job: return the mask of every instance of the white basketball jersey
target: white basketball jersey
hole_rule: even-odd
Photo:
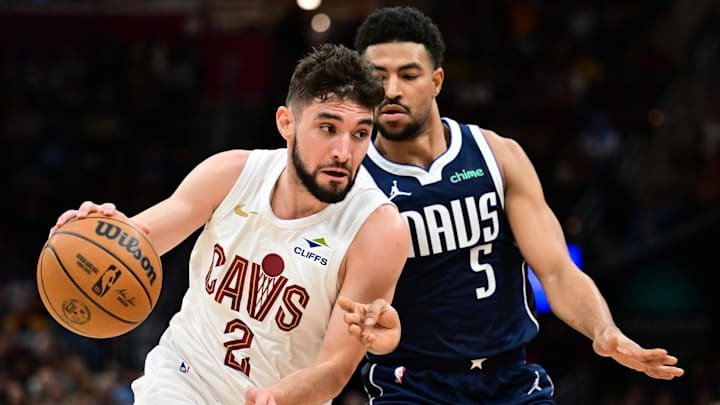
[[[284,221],[275,216],[270,205],[271,195],[277,180],[286,165],[287,149],[252,151],[236,183],[205,226],[191,253],[189,275],[189,288],[183,300],[181,310],[172,319],[160,342],[183,358],[183,365],[207,384],[216,400],[222,403],[240,403],[250,386],[269,386],[292,372],[310,365],[320,349],[338,291],[338,270],[348,247],[368,215],[379,206],[389,202],[382,192],[377,189],[365,170],[360,168],[353,188],[344,200],[308,217]]]

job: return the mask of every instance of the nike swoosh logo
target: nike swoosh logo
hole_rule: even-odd
[[[246,204],[240,204],[236,205],[234,209],[234,213],[242,217],[247,217],[251,214],[257,214],[257,212],[255,211],[245,211],[242,207]]]

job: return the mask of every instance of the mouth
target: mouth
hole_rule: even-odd
[[[405,109],[398,105],[394,104],[392,105],[387,105],[380,110],[381,114],[386,115],[407,114],[406,109]]]
[[[345,179],[349,177],[349,172],[343,169],[335,168],[331,168],[333,169],[326,169],[321,171],[321,173],[335,180],[341,180]]]
[[[388,122],[399,121],[404,117],[408,115],[407,110],[399,105],[395,104],[390,104],[392,105],[387,105],[381,108],[380,112],[380,116],[384,121]]]

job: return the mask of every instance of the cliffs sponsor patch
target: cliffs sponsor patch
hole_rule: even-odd
[[[303,238],[304,243],[301,243],[293,247],[293,251],[295,254],[315,263],[317,263],[323,266],[327,266],[328,262],[333,250],[324,237],[319,237],[315,238]]]

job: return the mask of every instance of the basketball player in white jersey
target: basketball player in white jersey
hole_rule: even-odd
[[[382,83],[372,75],[372,69],[357,53],[342,46],[322,45],[300,61],[291,79],[286,106],[279,107],[276,114],[277,129],[287,141],[287,149],[221,152],[209,158],[193,169],[170,197],[131,218],[146,231],[160,255],[172,249],[199,228],[204,227],[192,251],[189,266],[189,286],[180,309],[154,349],[147,355],[144,375],[132,383],[136,403],[156,405],[170,403],[218,404],[272,404],[329,403],[345,386],[365,352],[390,353],[398,343],[400,332],[398,315],[389,304],[409,247],[409,231],[396,209],[359,166],[369,146],[374,108],[384,99]],[[95,212],[123,216],[112,204],[86,203],[61,215],[53,231],[71,219]]]

